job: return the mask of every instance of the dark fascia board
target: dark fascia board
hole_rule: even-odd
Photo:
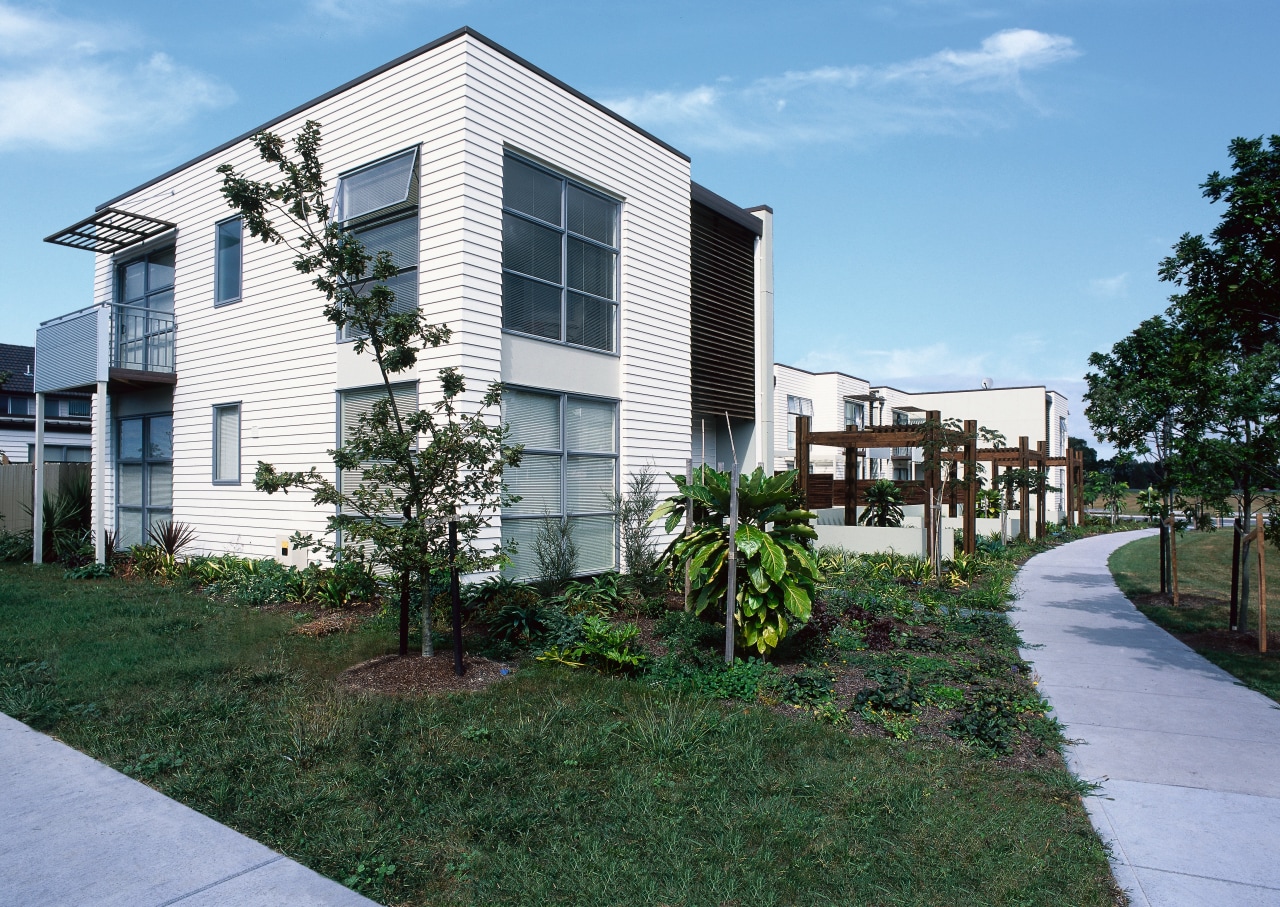
[[[835,370],[820,372],[816,372],[778,362],[774,365],[815,376],[826,375],[838,375],[860,382],[867,383],[870,387],[870,382],[865,379],[846,373]]]
[[[1059,393],[1041,385],[1017,386],[984,388],[978,387],[974,388],[931,391],[907,391],[887,385],[878,385],[872,389],[889,389],[909,395],[964,393],[972,393],[987,390],[1031,390],[1035,389],[1055,393]]]
[[[146,182],[99,205],[96,211],[121,201],[167,178],[239,144],[255,135],[413,59],[465,36],[469,36],[600,111],[687,162],[691,160],[689,156],[591,98],[468,26],[463,27],[415,49],[300,105]]]
[[[691,198],[693,202],[701,204],[706,207],[750,231],[758,237],[763,235],[763,223],[757,217],[726,199],[695,182],[691,182]]]

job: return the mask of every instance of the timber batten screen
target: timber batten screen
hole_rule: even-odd
[[[114,208],[103,208],[91,216],[47,237],[43,241],[101,253],[112,254],[176,229],[175,224],[147,216],[128,212]]]
[[[730,416],[750,420],[755,420],[755,248],[756,234],[695,200],[691,204],[691,403],[693,412]]]

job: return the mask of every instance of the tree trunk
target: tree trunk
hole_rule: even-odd
[[[432,634],[432,623],[430,585],[428,577],[423,577],[421,585],[422,631],[422,657],[434,657],[434,648]]]
[[[409,622],[412,576],[411,571],[406,571],[401,575],[400,590],[399,641],[399,653],[400,657],[406,657],[408,652]]]

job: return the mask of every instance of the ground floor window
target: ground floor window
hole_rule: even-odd
[[[149,528],[172,520],[172,415],[166,414],[122,419],[117,424],[116,488],[117,502],[117,547],[122,549],[147,542]]]
[[[568,520],[577,552],[577,571],[583,574],[601,572],[617,568],[617,546],[612,500],[618,489],[617,408],[616,401],[550,392],[508,389],[503,396],[503,419],[511,428],[511,443],[525,446],[521,466],[507,471],[503,478],[510,492],[521,499],[502,511],[502,537],[518,547],[508,574],[520,579],[533,578],[539,573],[534,544],[540,525],[547,519]]]
[[[68,445],[58,445],[44,444],[44,462],[76,462],[87,463],[92,461],[90,446]],[[35,462],[35,444],[28,443],[28,462]]]

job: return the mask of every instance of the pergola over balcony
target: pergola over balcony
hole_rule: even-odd
[[[114,208],[106,207],[97,211],[91,216],[45,238],[46,242],[63,245],[98,253],[112,254],[161,235],[177,228],[174,224],[144,215],[137,214]]]

